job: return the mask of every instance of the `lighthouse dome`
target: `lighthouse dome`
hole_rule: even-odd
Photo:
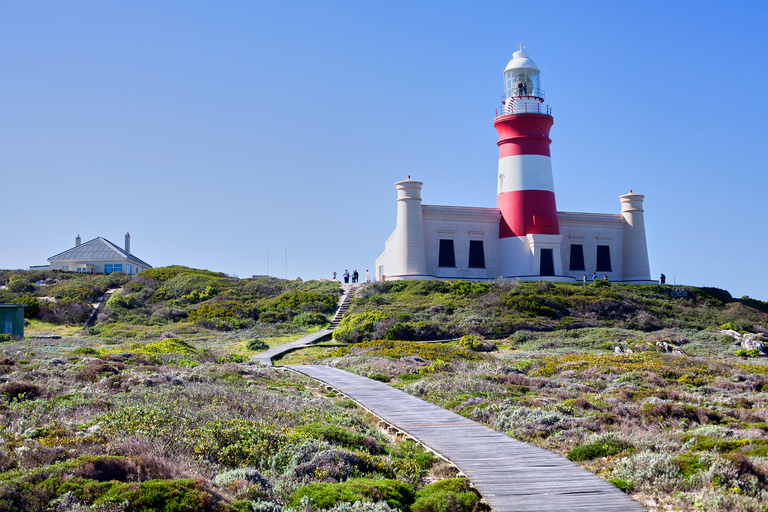
[[[538,67],[534,61],[529,58],[529,53],[520,49],[519,51],[513,53],[513,59],[509,61],[509,62],[505,69],[505,72],[516,69],[531,69],[535,70],[540,71]]]

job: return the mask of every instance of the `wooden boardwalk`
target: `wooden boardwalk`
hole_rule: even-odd
[[[352,297],[359,290],[362,285],[357,283],[345,283],[340,285],[343,291],[343,295],[339,298],[339,306],[337,311],[328,328],[306,336],[296,341],[279,346],[271,348],[250,358],[249,362],[256,363],[260,363],[267,366],[273,366],[272,359],[276,357],[300,348],[308,346],[331,334],[345,313]]]
[[[647,510],[611,484],[555,453],[516,440],[473,421],[407,394],[386,384],[330,367],[315,365],[295,365],[288,368],[323,382],[352,399],[388,423],[401,430],[455,464],[473,484],[495,512],[552,512],[559,511],[588,512],[642,512]]]
[[[328,329],[324,329],[303,337],[296,341],[275,347],[269,349],[250,358],[249,362],[256,362],[268,366],[272,366],[272,360],[273,358],[291,351],[311,345],[324,337],[330,335],[333,331]]]

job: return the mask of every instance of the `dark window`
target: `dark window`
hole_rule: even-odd
[[[609,246],[605,245],[597,245],[597,252],[596,271],[611,271],[611,263],[610,250]]]
[[[439,259],[438,266],[443,267],[456,267],[455,261],[454,244],[453,240],[441,239],[439,247]]]
[[[554,270],[553,249],[541,249],[540,258],[540,276],[554,276],[555,274]]]
[[[583,251],[583,245],[577,244],[579,245],[573,244],[570,247],[570,270],[585,270],[584,256]]]
[[[484,255],[484,249],[482,241],[470,241],[469,250],[469,257],[468,268],[485,268]]]

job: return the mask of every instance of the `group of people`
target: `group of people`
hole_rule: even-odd
[[[597,274],[595,273],[597,272],[593,272],[591,279],[591,281],[595,281],[599,279]],[[587,274],[583,274],[583,283],[586,284],[588,280],[587,278]],[[604,273],[603,278],[604,281],[608,281],[608,275]]]
[[[352,283],[359,283],[359,272],[355,269],[351,275],[346,268],[342,276],[344,280],[344,283],[350,283],[350,276],[352,279]],[[369,270],[366,270],[365,275],[366,283],[371,283],[371,276]],[[337,280],[337,272],[333,271],[333,280]]]

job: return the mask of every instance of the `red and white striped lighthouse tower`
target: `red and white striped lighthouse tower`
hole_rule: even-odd
[[[499,160],[497,206],[501,213],[499,232],[503,274],[536,277],[561,275],[560,250],[560,239],[550,156],[550,141],[549,134],[553,121],[550,108],[544,104],[544,92],[540,86],[540,70],[520,44],[520,50],[514,53],[504,72],[504,90],[503,111],[493,122],[499,136]]]

